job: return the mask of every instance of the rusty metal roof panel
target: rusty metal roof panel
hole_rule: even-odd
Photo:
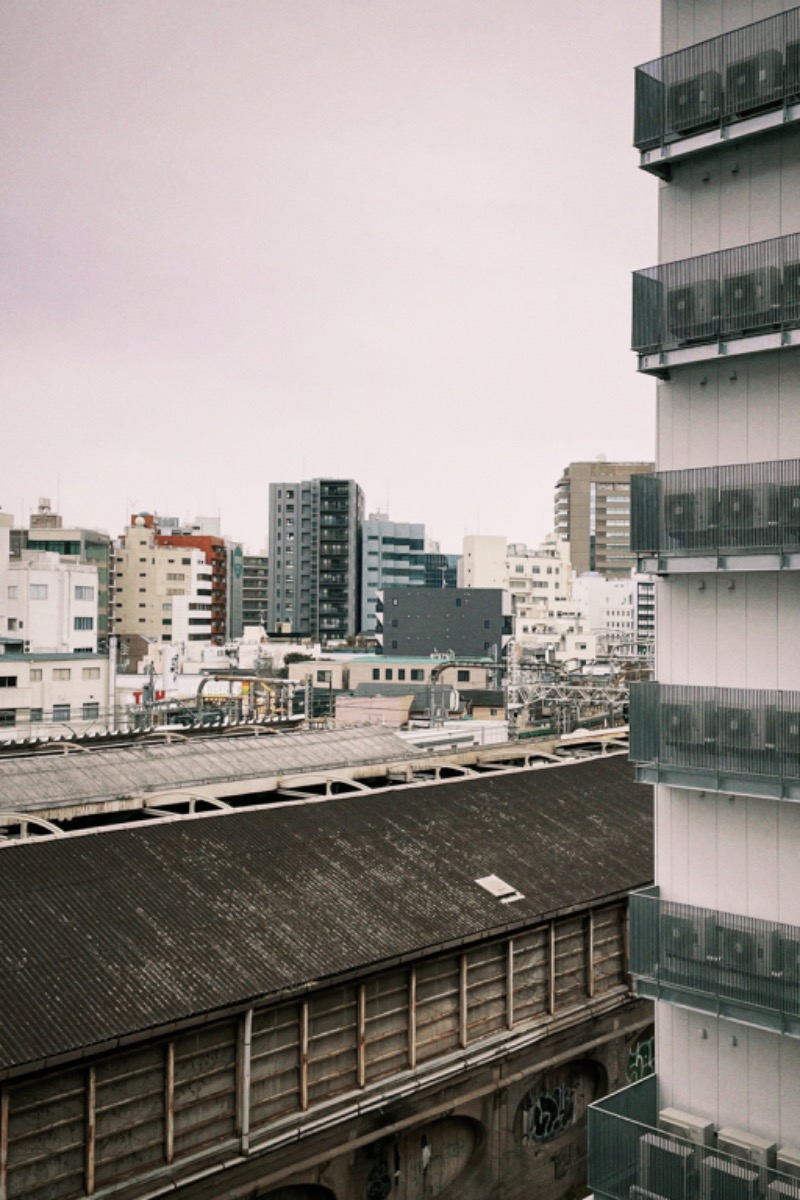
[[[620,755],[550,769],[521,771],[258,810],[234,811],[0,846],[0,1070],[67,1053],[323,980],[519,924],[526,924],[648,883],[652,877],[652,802],[648,790],[634,783],[631,765]],[[506,904],[475,881],[495,875],[524,897]]]
[[[230,779],[249,779],[316,770],[332,770],[347,765],[404,761],[417,753],[390,730],[377,725],[338,730],[288,732],[274,735],[228,738],[220,736],[183,743],[108,748],[82,753],[37,755],[4,759],[0,771],[0,811],[33,811],[58,805],[97,804],[177,787],[186,788],[208,786]]]

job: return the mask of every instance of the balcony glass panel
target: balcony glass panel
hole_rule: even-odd
[[[633,477],[631,481],[631,547],[636,553],[664,556],[685,556],[728,553],[793,552],[800,549],[800,460],[789,460],[684,470]]]
[[[800,1034],[800,928],[664,900],[655,887],[631,895],[631,973],[638,979],[638,993],[742,1020],[759,1027]]]
[[[733,122],[752,114],[782,107],[800,97],[800,9],[795,9],[732,31],[640,66],[635,71],[635,118],[634,145],[641,150],[650,149],[712,127]]]
[[[784,237],[661,265],[635,272],[633,278],[633,309],[632,348],[639,353],[650,353],[686,345],[735,338],[800,324],[800,234],[796,233]]]
[[[645,682],[632,684],[630,692],[630,755],[633,761],[721,774],[794,781],[800,780],[800,692],[681,686]]]
[[[591,1105],[588,1110],[588,1187],[595,1195],[613,1200],[756,1200],[772,1197],[797,1197],[799,1181],[771,1168],[753,1166],[745,1160],[725,1153],[716,1147],[713,1133],[711,1145],[700,1145],[658,1129],[658,1085],[656,1076],[649,1076]]]

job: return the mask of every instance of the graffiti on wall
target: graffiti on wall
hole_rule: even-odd
[[[631,1047],[629,1052],[626,1073],[628,1082],[635,1082],[653,1073],[655,1069],[655,1035],[653,1031],[647,1036],[639,1039]]]
[[[522,1119],[521,1132],[521,1141],[525,1144],[548,1142],[573,1125],[575,1114],[575,1096],[574,1089],[569,1083],[561,1082],[549,1090],[531,1091],[523,1099],[520,1106]]]

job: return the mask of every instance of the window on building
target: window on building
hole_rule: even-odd
[[[422,669],[418,668],[411,668],[410,673],[410,677],[412,681],[424,681],[424,673]]]
[[[491,623],[490,619],[485,619],[484,622],[484,628],[488,629],[491,627]]]
[[[89,616],[76,616],[74,619],[74,631],[86,631],[93,630],[94,626],[94,618]]]
[[[77,600],[94,601],[94,587],[83,585],[75,585],[75,599]]]
[[[9,617],[7,621],[8,631],[11,632],[16,632],[18,629],[18,619]]]
[[[99,718],[99,702],[89,701],[91,702],[84,702],[82,706],[82,720],[91,720]]]
[[[16,722],[17,709],[0,709],[0,726],[14,726]]]
[[[69,721],[71,718],[71,704],[54,704],[53,709],[53,721]]]
[[[48,596],[48,585],[44,584],[29,584],[29,595],[30,599],[41,600],[47,600]]]
[[[391,643],[391,648],[395,650],[399,649],[398,648],[398,644],[397,640],[393,640]]]
[[[41,682],[43,678],[43,672],[41,668],[32,668],[29,674],[29,678],[30,682]]]
[[[385,681],[389,681],[393,680],[393,668],[385,668]]]
[[[18,685],[18,678],[15,674],[14,676],[9,675],[7,676],[0,676],[0,688],[16,688]]]
[[[463,683],[470,681],[470,671],[467,669],[459,669],[457,672],[457,682]]]
[[[100,667],[84,667],[82,670],[82,679],[86,680],[99,679],[100,677]]]
[[[8,599],[17,599],[18,595],[19,589],[17,585],[10,585],[7,589],[7,595]]]
[[[30,723],[41,723],[43,719],[43,710],[40,708],[30,708]]]
[[[53,680],[57,682],[63,682],[70,681],[71,677],[71,668],[54,668],[53,673]]]

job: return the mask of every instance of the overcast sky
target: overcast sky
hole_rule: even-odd
[[[265,545],[269,481],[341,475],[361,483],[369,510],[381,508],[396,520],[424,522],[446,551],[459,551],[463,533],[484,532],[534,542],[552,527],[553,484],[570,459],[653,457],[654,384],[637,376],[630,342],[630,271],[656,263],[656,180],[639,171],[631,144],[633,67],[659,55],[657,0],[90,0],[3,0],[0,10],[0,195],[3,209],[1,374],[4,449],[0,506],[21,519],[46,495],[69,521],[121,532],[129,511],[221,515],[223,530],[256,552]]]

